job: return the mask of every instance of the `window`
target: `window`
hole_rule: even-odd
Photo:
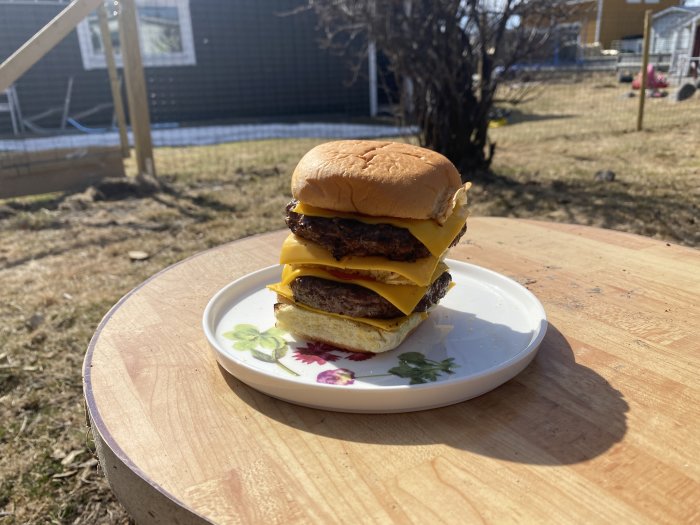
[[[150,67],[190,65],[196,64],[189,6],[189,0],[136,0],[139,35],[143,64]],[[97,13],[92,13],[78,25],[77,29],[83,65],[86,70],[105,68],[106,62]],[[108,23],[117,66],[122,66],[116,6],[118,2],[114,1],[115,8],[108,13]]]

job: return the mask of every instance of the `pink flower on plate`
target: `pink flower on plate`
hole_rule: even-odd
[[[306,364],[316,363],[320,365],[326,364],[326,362],[330,362],[338,360],[341,357],[333,352],[339,350],[335,347],[325,343],[309,342],[305,346],[297,347],[293,353],[295,359]]]
[[[341,385],[349,385],[354,383],[355,374],[352,370],[342,368],[331,370],[327,370],[319,373],[316,379],[318,383]]]
[[[342,351],[350,353],[346,358],[352,361],[363,361],[372,358],[377,354],[365,352],[352,352],[345,350]]]

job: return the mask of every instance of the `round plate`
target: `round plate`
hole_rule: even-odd
[[[239,380],[264,393],[296,404],[336,411],[376,413],[413,411],[440,407],[470,399],[496,388],[522,371],[533,358],[546,332],[547,322],[543,307],[534,295],[515,281],[495,272],[474,265],[447,259],[455,285],[413,334],[394,350],[380,354],[353,353],[330,346],[298,339],[276,328],[273,307],[277,296],[265,286],[280,280],[281,266],[272,266],[247,275],[227,285],[211,299],[204,312],[203,323],[204,331],[220,365]]]

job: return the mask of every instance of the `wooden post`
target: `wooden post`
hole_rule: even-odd
[[[130,151],[126,123],[123,101],[121,96],[120,81],[116,66],[110,31],[108,23],[108,13],[103,3],[98,10],[99,23],[106,63],[110,81],[110,85],[114,108],[114,112],[118,126],[122,156],[127,159],[130,155]]]
[[[139,43],[136,7],[134,0],[120,0],[119,22],[122,59],[129,109],[129,113],[137,164],[138,176],[141,177],[145,174],[156,176],[154,163],[147,92]]]
[[[643,119],[646,94],[647,80],[647,71],[649,58],[650,38],[650,25],[652,11],[647,9],[645,13],[644,26],[643,46],[642,65],[640,84],[640,96],[637,120],[637,131],[641,131],[643,127]]]
[[[104,0],[74,0],[48,23],[18,49],[0,65],[0,92],[4,92],[9,87],[75,28],[78,23],[97,7]]]

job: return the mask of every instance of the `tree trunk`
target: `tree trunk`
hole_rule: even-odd
[[[491,103],[490,96],[478,101],[472,97],[457,103],[447,93],[433,85],[426,90],[419,90],[424,95],[416,100],[416,107],[419,118],[420,128],[419,140],[422,146],[436,151],[446,156],[458,168],[464,182],[476,176],[482,177],[488,172],[496,145],[490,143],[488,137],[488,113]]]

